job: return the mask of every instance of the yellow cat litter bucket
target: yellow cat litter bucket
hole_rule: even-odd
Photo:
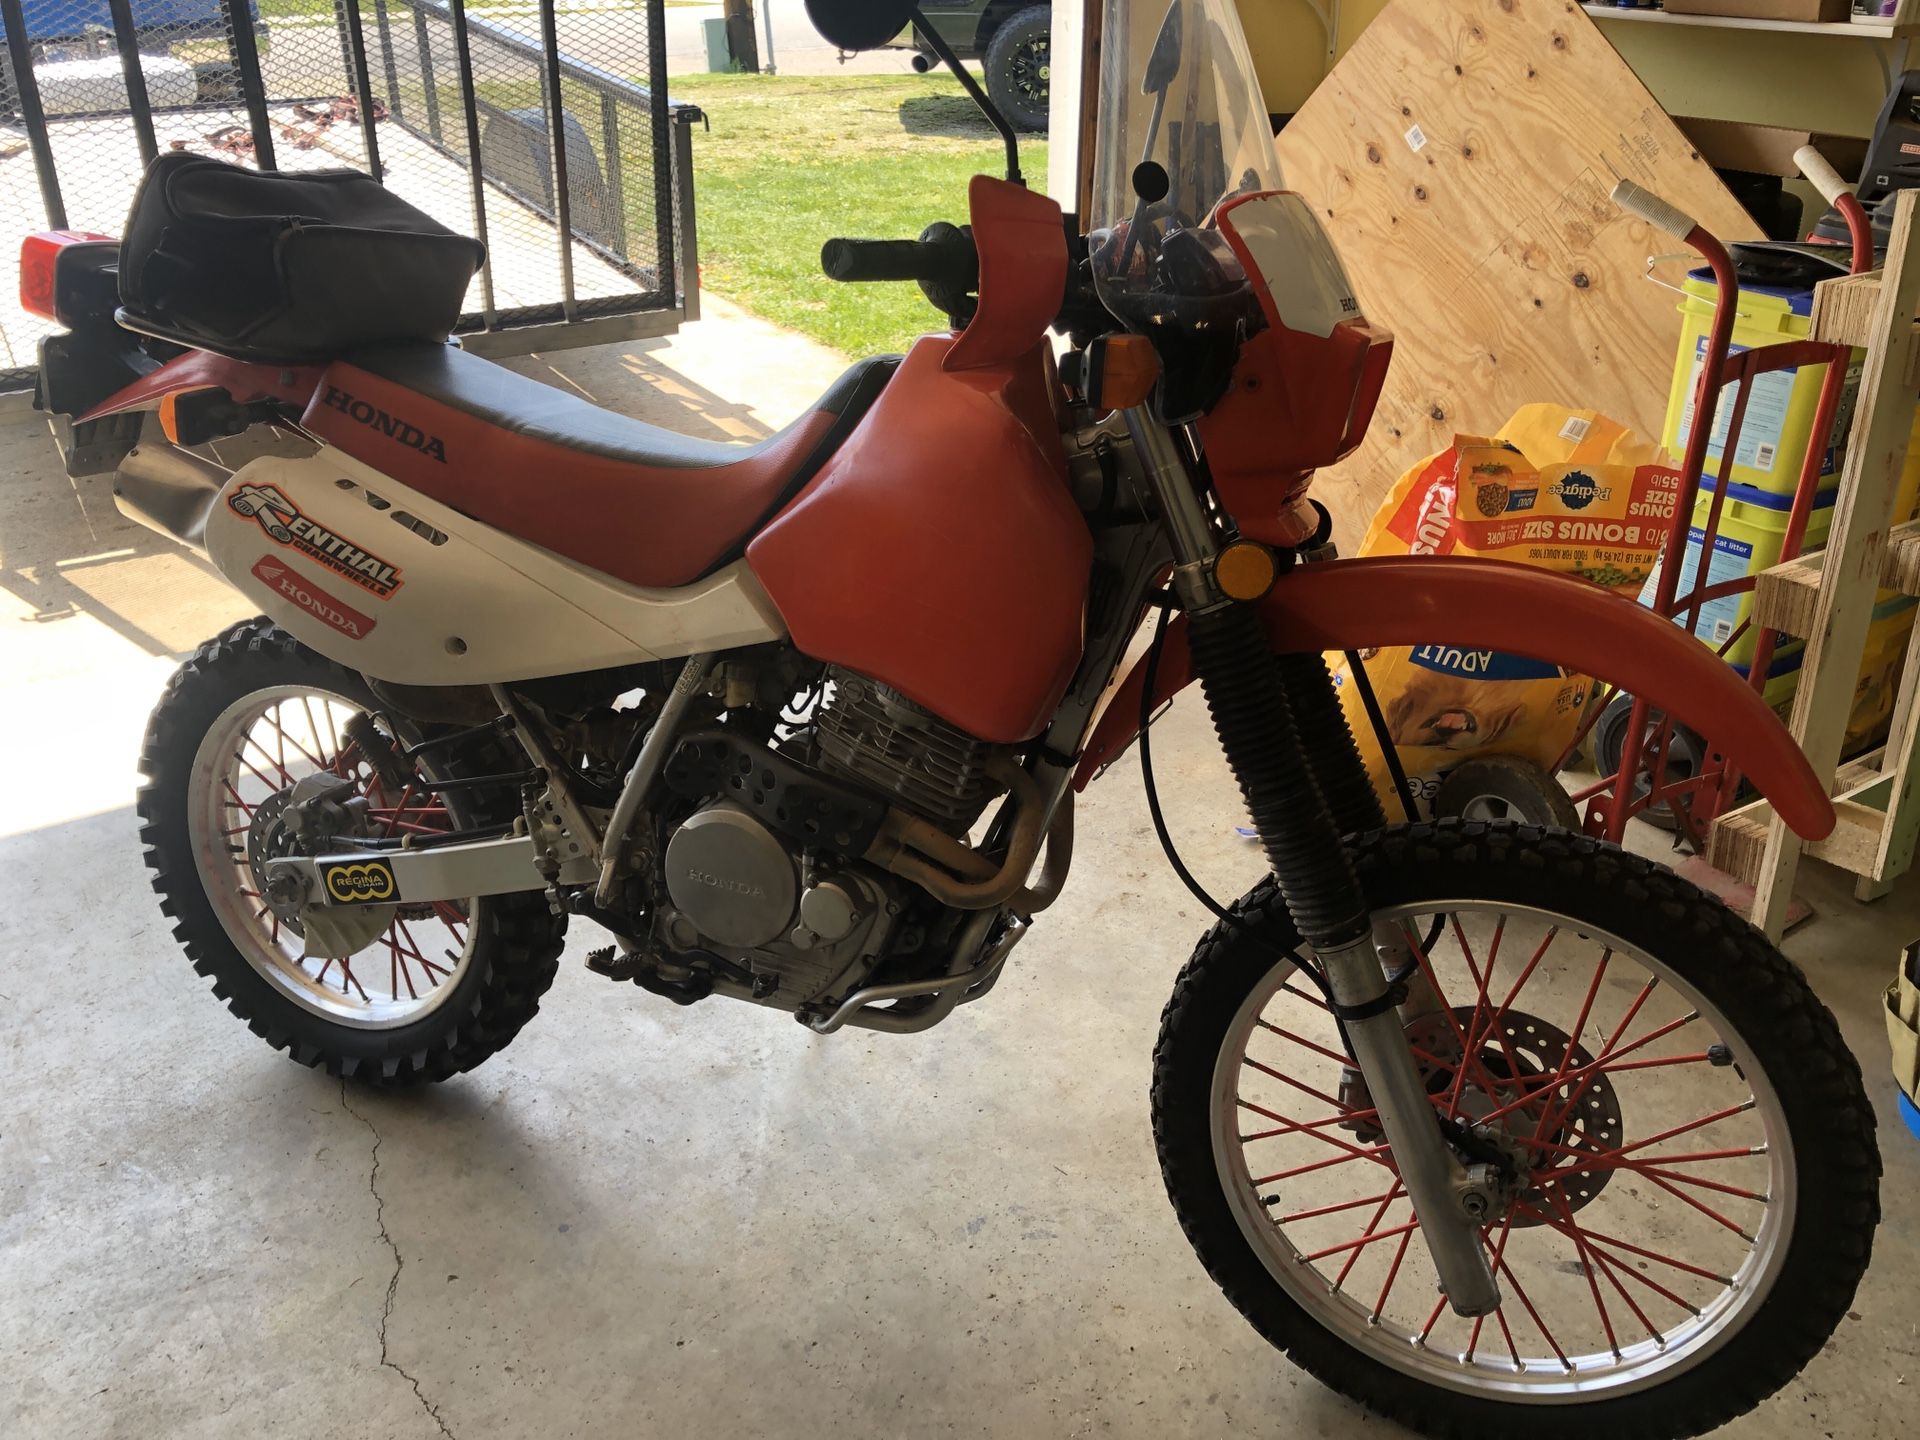
[[[1753,379],[1729,478],[1734,484],[1786,497],[1796,490],[1827,366],[1817,365],[1766,373]],[[1709,342],[1718,287],[1707,269],[1693,271],[1683,283],[1682,329],[1661,442],[1674,457],[1683,456],[1690,432],[1697,383]],[[1812,289],[1741,285],[1730,347],[1733,353],[1808,338]],[[1854,350],[1831,435],[1827,437],[1820,482],[1823,487],[1837,484],[1854,409],[1864,352]],[[1920,498],[1920,415],[1918,411],[1893,515],[1897,522],[1911,517]],[[1704,484],[1717,478],[1738,388],[1722,389],[1706,455]]]
[[[1843,753],[1854,753],[1884,738],[1896,700],[1898,684],[1920,600],[1892,592],[1883,592],[1886,597],[1874,607],[1843,744]],[[1793,639],[1783,642],[1772,659],[1763,698],[1784,722],[1789,718],[1804,658],[1804,641]],[[1748,665],[1736,662],[1732,667],[1744,678],[1751,673]]]
[[[1752,382],[1729,477],[1735,484],[1789,497],[1797,485],[1827,367],[1816,365],[1762,374]],[[1692,272],[1683,284],[1682,331],[1663,431],[1663,442],[1672,455],[1683,455],[1691,429],[1697,380],[1708,348],[1718,289],[1708,270]],[[1731,339],[1733,354],[1808,337],[1812,290],[1742,285]],[[1860,373],[1861,353],[1856,351],[1822,469],[1823,481],[1837,475]],[[1706,458],[1709,478],[1718,474],[1738,388],[1729,387],[1721,392]]]
[[[1683,621],[1682,602],[1691,591],[1761,572],[1779,561],[1792,502],[1791,494],[1779,495],[1738,484],[1729,485],[1716,534],[1702,575],[1702,551],[1714,496],[1714,479],[1706,477],[1696,500],[1675,594],[1676,621]],[[1745,619],[1752,606],[1751,590],[1708,600],[1691,623],[1692,633],[1717,651]],[[1828,487],[1817,493],[1802,544],[1803,552],[1824,545],[1837,491]],[[1750,629],[1724,653],[1730,663],[1744,664],[1752,655],[1757,635]],[[1642,590],[1641,603],[1650,605],[1660,573],[1657,567]]]

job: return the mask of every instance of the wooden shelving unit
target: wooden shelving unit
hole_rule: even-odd
[[[1853,38],[1886,41],[1907,39],[1920,31],[1920,20],[1904,15],[1884,20],[1821,23],[1673,13],[1662,10],[1584,3],[1580,7],[1596,20],[1692,26],[1706,28],[1788,33],[1838,39]]]
[[[1915,226],[1916,192],[1905,192],[1897,202],[1885,270],[1818,285],[1809,325],[1814,339],[1866,348],[1867,355],[1826,549],[1774,567],[1757,577],[1752,621],[1806,639],[1791,725],[1795,738],[1834,798],[1838,824],[1832,835],[1803,847],[1762,799],[1717,818],[1710,831],[1707,860],[1717,869],[1756,886],[1751,919],[1777,939],[1784,925],[1799,858],[1804,852],[1854,873],[1862,900],[1882,893],[1913,865],[1920,842],[1920,627],[1909,644],[1887,741],[1882,750],[1842,765],[1839,758],[1877,588],[1920,594],[1920,523],[1888,526],[1914,421],[1916,372],[1920,359],[1920,229]]]
[[[1691,29],[1783,34],[1809,38],[1875,42],[1872,51],[1880,65],[1885,86],[1890,90],[1910,63],[1913,37],[1920,34],[1920,0],[1902,0],[1898,15],[1887,19],[1821,23],[1673,13],[1662,10],[1584,3],[1580,7],[1596,21],[1607,24],[1666,25]]]

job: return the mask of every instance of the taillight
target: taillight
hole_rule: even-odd
[[[21,308],[31,314],[60,323],[70,323],[70,317],[60,315],[58,300],[58,267],[62,252],[75,245],[113,244],[113,237],[90,232],[70,231],[48,231],[29,235],[21,242],[19,296]]]

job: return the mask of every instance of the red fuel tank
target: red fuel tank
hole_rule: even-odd
[[[1068,491],[1050,352],[1041,344],[1004,363],[949,371],[943,364],[955,341],[948,335],[919,340],[873,407],[821,472],[747,547],[747,557],[803,653],[876,678],[972,736],[998,744],[1036,736],[1056,709],[1080,657],[1093,540]]]

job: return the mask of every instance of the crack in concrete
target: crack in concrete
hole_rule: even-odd
[[[384,1199],[378,1187],[382,1138],[371,1119],[355,1109],[348,1098],[347,1081],[341,1080],[341,1103],[346,1112],[365,1125],[373,1138],[370,1155],[369,1190],[375,1202],[376,1222],[381,1240],[386,1244],[393,1257],[393,1269],[387,1285],[378,1333],[380,1366],[393,1371],[409,1384],[421,1406],[448,1440],[457,1440],[437,1406],[426,1397],[418,1379],[389,1357],[388,1330],[405,1261],[384,1222]]]

